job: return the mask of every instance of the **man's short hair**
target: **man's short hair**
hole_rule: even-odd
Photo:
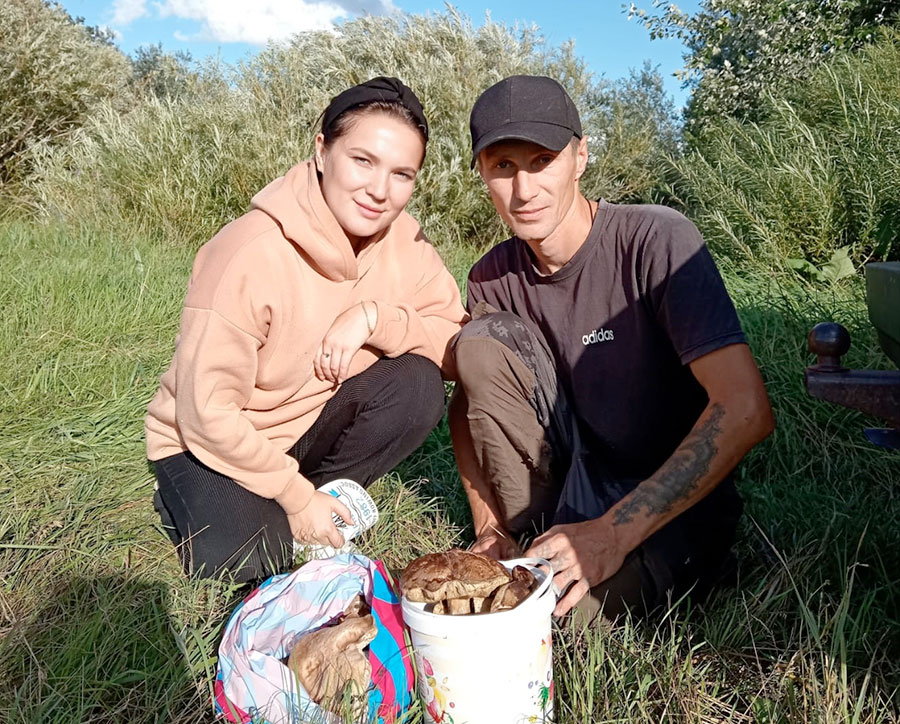
[[[517,75],[506,78],[484,91],[474,104],[470,118],[470,129],[472,141],[472,168],[481,150],[492,144],[508,140],[520,140],[532,142],[553,151],[561,151],[574,137],[581,138],[583,133],[579,115],[569,95],[556,80],[542,76]]]

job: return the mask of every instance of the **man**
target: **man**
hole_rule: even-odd
[[[577,111],[563,87],[550,78],[514,75],[482,93],[471,113],[473,159],[497,210],[515,235],[488,252],[469,272],[468,303],[473,319],[456,338],[454,352],[460,381],[450,409],[450,426],[460,474],[471,506],[477,539],[472,549],[501,558],[518,554],[516,541],[536,535],[526,553],[550,560],[561,595],[554,614],[563,615],[578,603],[583,617],[614,617],[629,608],[641,616],[686,592],[703,595],[722,576],[742,506],[730,473],[748,450],[772,431],[774,423],[763,383],[717,270],[695,226],[681,214],[660,206],[622,206],[587,199],[578,188],[589,154]]]

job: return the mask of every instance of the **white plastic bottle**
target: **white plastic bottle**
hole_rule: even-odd
[[[354,524],[347,524],[337,513],[332,515],[335,524],[343,536],[345,543],[341,549],[337,550],[331,546],[315,544],[305,545],[295,541],[294,548],[295,555],[305,550],[307,560],[330,558],[340,552],[351,552],[350,541],[362,532],[370,528],[377,522],[379,515],[375,502],[362,486],[349,479],[338,479],[325,484],[316,490],[334,496],[348,508]]]

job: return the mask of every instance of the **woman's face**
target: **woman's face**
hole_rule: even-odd
[[[326,147],[321,133],[316,137],[316,163],[322,177],[321,186],[325,201],[339,223],[355,245],[382,231],[392,223],[404,208],[412,195],[415,179],[424,157],[424,144],[420,135],[405,122],[381,112],[363,113],[354,120],[345,132]]]

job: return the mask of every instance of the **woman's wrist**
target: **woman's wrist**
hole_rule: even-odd
[[[370,336],[374,333],[377,322],[377,306],[372,302],[371,304],[373,308],[371,316],[370,313],[368,301],[360,301],[364,313],[368,332]]]
[[[311,502],[315,492],[315,489],[311,482],[298,473],[287,485],[280,495],[275,497],[275,501],[281,506],[287,516],[302,512]]]

